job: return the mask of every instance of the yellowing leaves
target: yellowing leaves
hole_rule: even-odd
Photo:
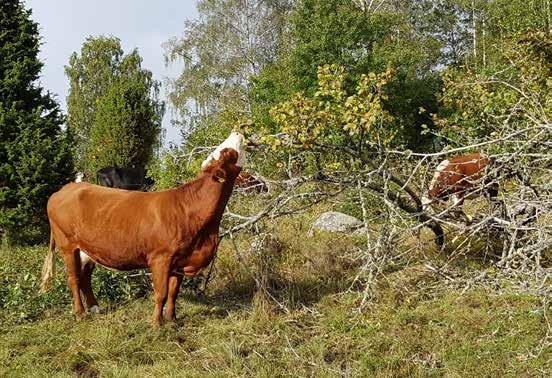
[[[386,131],[385,125],[394,120],[390,114],[383,109],[382,101],[386,99],[383,89],[392,78],[392,70],[388,69],[380,74],[372,72],[361,76],[357,86],[352,94],[348,95],[344,88],[345,75],[343,67],[332,65],[326,65],[318,68],[318,88],[312,98],[308,98],[302,93],[296,94],[291,100],[279,104],[272,108],[270,113],[273,119],[280,127],[280,131],[286,133],[290,138],[290,142],[285,146],[308,149],[317,142],[323,142],[327,139],[342,134],[352,137],[357,137],[378,139],[390,142],[396,135]],[[283,144],[277,144],[273,140],[271,144],[274,149],[280,148]]]

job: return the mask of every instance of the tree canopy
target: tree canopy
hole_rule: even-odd
[[[161,123],[164,111],[164,104],[159,98],[160,83],[154,80],[150,71],[141,67],[142,59],[136,49],[125,55],[121,47],[120,40],[113,37],[90,37],[83,44],[80,55],[74,52],[65,71],[70,81],[70,90],[68,98],[68,126],[75,136],[76,142],[76,166],[94,181],[97,169],[109,166],[145,166],[150,160],[155,150],[159,147],[161,139]]]
[[[287,26],[287,18],[292,1],[288,0],[255,0],[251,1],[223,0],[199,0],[197,6],[200,16],[198,20],[186,22],[183,38],[174,38],[165,43],[167,62],[181,61],[185,65],[180,75],[169,83],[169,98],[176,111],[177,118],[174,122],[182,127],[183,136],[188,140],[195,133],[203,135],[200,139],[211,141],[219,139],[226,130],[219,133],[215,131],[224,119],[225,115],[233,119],[240,115],[249,114],[252,105],[249,94],[252,76],[259,74],[268,63],[274,61],[284,48],[282,38]]]

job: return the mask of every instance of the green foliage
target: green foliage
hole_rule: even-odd
[[[71,306],[71,293],[67,286],[63,263],[61,258],[56,258],[56,268],[58,272],[52,288],[46,293],[39,293],[41,267],[47,246],[42,245],[34,247],[0,247],[0,253],[3,258],[3,262],[0,266],[0,322],[19,323],[31,322],[60,311],[60,306],[66,306],[65,310],[69,311]],[[146,296],[151,292],[151,278],[143,272],[135,272],[127,273],[110,271],[98,266],[94,271],[92,284],[96,295],[102,306],[113,304],[120,304]]]
[[[420,106],[434,113],[437,109],[436,93],[440,88],[440,80],[433,70],[439,62],[441,46],[433,35],[417,30],[407,7],[403,8],[386,3],[381,8],[366,10],[356,2],[340,0],[325,1],[315,0],[304,0],[297,3],[290,20],[289,46],[279,56],[277,61],[266,66],[253,80],[251,92],[253,116],[257,123],[270,128],[275,127],[267,115],[270,108],[278,103],[289,100],[294,92],[304,92],[308,95],[314,94],[318,86],[317,67],[332,63],[345,68],[346,76],[342,86],[347,94],[353,94],[362,76],[371,71],[383,71],[390,65],[395,73],[386,90],[389,97],[383,101],[383,107],[395,117],[397,136],[394,143],[403,144],[414,149],[422,149],[426,140],[420,133],[423,125],[432,125],[432,120],[428,113],[417,112]]]
[[[550,30],[551,14],[551,5],[549,0],[535,0],[529,2],[522,0],[405,0],[396,5],[398,11],[407,17],[412,29],[405,28],[403,23],[401,33],[413,34],[421,43],[420,48],[427,42],[440,44],[440,48],[438,62],[443,66],[469,65],[471,69],[493,66],[497,57],[500,62],[503,49],[511,43],[513,35],[527,32],[531,30]],[[393,51],[401,51],[401,48],[394,48]]]
[[[151,72],[141,67],[142,60],[136,49],[124,56],[118,39],[111,37],[87,38],[83,45],[80,56],[74,53],[66,70],[71,85],[68,101],[68,126],[76,136],[76,149],[79,169],[83,171],[87,177],[94,178],[96,170],[108,166],[145,166],[149,161],[160,144],[161,122],[164,111],[164,104],[159,99],[159,83],[152,79]]]
[[[503,67],[502,53],[513,45],[512,35],[533,29],[550,30],[550,0],[538,0],[527,5],[521,0],[508,1],[434,0],[391,2],[374,2],[339,0],[302,0],[289,4],[277,1],[259,5],[254,2],[245,4],[232,0],[200,2],[198,8],[203,17],[198,21],[187,24],[184,38],[170,41],[167,50],[168,60],[185,59],[185,68],[181,76],[172,83],[171,99],[186,126],[186,137],[200,129],[199,135],[209,135],[207,128],[217,128],[224,118],[253,119],[256,132],[261,127],[270,132],[277,132],[278,128],[269,111],[278,104],[290,101],[295,92],[304,92],[306,97],[313,95],[318,87],[317,67],[330,64],[344,67],[346,74],[343,87],[348,96],[353,94],[363,74],[383,71],[390,65],[394,73],[386,88],[387,99],[382,100],[382,107],[394,117],[392,132],[396,132],[393,143],[414,150],[427,150],[433,134],[423,131],[434,129],[435,115],[441,112],[439,101],[443,84],[441,73],[445,68],[463,71],[467,68],[476,73],[500,71]],[[246,28],[236,27],[235,20],[248,13]],[[274,156],[264,160],[264,170],[273,171],[275,165],[268,162],[282,156]],[[267,28],[276,31],[274,40],[266,41]]]
[[[106,94],[114,79],[114,73],[120,66],[124,55],[118,39],[111,37],[99,37],[95,38],[89,37],[83,44],[79,56],[75,51],[71,56],[65,70],[67,76],[69,80],[70,90],[67,98],[68,114],[68,124],[74,135],[77,167],[83,168],[87,159],[87,144],[91,129],[94,123],[95,114],[99,98]]]
[[[184,183],[193,179],[199,173],[200,169],[201,160],[195,159],[190,160],[185,148],[180,148],[172,145],[169,149],[164,151],[151,162],[148,171],[148,175],[155,180],[155,189],[158,190],[174,188]]]
[[[34,247],[0,247],[0,253],[4,261],[0,267],[0,322],[6,322],[15,323],[32,321],[42,316],[52,308],[61,304],[70,305],[70,298],[66,289],[66,283],[63,275],[58,276],[51,290],[43,295],[39,295],[40,275],[40,267],[47,247],[42,245]],[[60,260],[57,267],[62,270]]]
[[[477,34],[480,39],[478,56],[480,65],[485,66],[482,61],[483,53],[483,49],[488,49],[484,52],[487,57],[487,65],[492,64],[495,59],[500,63],[503,59],[504,49],[508,49],[512,47],[515,42],[515,36],[538,30],[550,32],[552,29],[552,5],[549,0],[534,0],[529,2],[522,0],[496,0],[491,2],[480,1],[478,6],[481,14],[476,25],[477,29]]]
[[[43,241],[47,222],[45,214],[47,198],[73,176],[72,160],[69,146],[71,139],[69,134],[60,128],[64,120],[58,105],[49,93],[45,94],[37,82],[43,64],[38,60],[39,44],[38,25],[30,19],[30,14],[19,1],[10,0],[0,3],[0,180],[0,236],[19,243]]]
[[[251,74],[258,73],[263,66],[274,60],[282,47],[280,37],[282,35],[291,0],[252,1],[224,0],[200,0],[196,6],[200,15],[198,20],[186,22],[183,37],[171,39],[166,45],[166,59],[171,62],[184,62],[184,67],[178,78],[170,82],[169,98],[178,116],[175,123],[181,126],[185,138],[208,125],[218,125],[224,112],[229,112],[236,116],[245,113],[251,105],[247,97]],[[205,145],[207,141],[202,139],[199,145]],[[198,133],[203,134],[204,130]]]
[[[550,0],[534,0],[529,2],[521,0],[495,0],[489,4],[489,13],[492,18],[489,26],[506,34],[525,32],[532,29],[550,30],[552,26],[550,17],[552,12]]]
[[[316,67],[328,64],[336,64],[345,67],[351,74],[356,76],[369,71],[371,66],[371,56],[370,51],[375,41],[385,34],[385,23],[395,24],[393,17],[379,17],[369,18],[354,2],[347,0],[331,0],[327,1],[313,0],[302,0],[294,12],[290,22],[292,36],[294,43],[293,49],[290,53],[290,59],[291,73],[296,81],[296,86],[294,90],[305,90],[311,93],[316,90],[318,81]],[[349,77],[354,84],[356,77]]]
[[[159,137],[161,130],[161,124],[163,104],[155,103],[157,95],[157,87],[154,96],[150,93],[151,77],[149,73],[149,77],[123,78],[115,81],[105,96],[99,99],[95,116],[94,126],[90,134],[89,156],[93,161],[87,169],[92,172],[100,168],[111,165],[124,166],[145,166],[151,158],[154,151],[159,145]]]
[[[552,88],[552,38],[546,32],[530,32],[514,39],[503,52],[501,64],[497,66],[497,71],[480,72],[469,70],[450,69],[444,73],[445,87],[442,112],[437,121],[443,134],[452,141],[461,144],[486,137],[496,137],[508,132],[514,132],[534,125],[545,124],[552,115],[552,103],[550,95]]]
[[[294,77],[290,71],[290,66],[287,60],[287,55],[282,54],[278,60],[267,64],[259,74],[251,77],[251,88],[248,94],[251,105],[251,117],[256,123],[261,124],[266,128],[275,132],[277,128],[269,114],[271,108],[279,102],[290,98],[293,94],[293,90],[297,85],[293,84]]]
[[[171,146],[167,149],[161,152],[151,163],[148,170],[148,175],[154,179],[156,189],[164,189],[173,188],[193,179],[197,176],[201,169],[201,164],[209,152],[205,148],[214,148],[230,134],[238,120],[234,118],[225,119],[232,113],[227,112],[223,112],[215,116],[204,118],[195,130],[188,137],[185,143],[181,146]],[[218,123],[211,123],[216,120]]]
[[[271,145],[273,150],[312,152],[316,158],[322,156],[331,160],[324,165],[328,168],[340,169],[342,163],[347,161],[351,155],[350,150],[358,154],[367,149],[373,150],[380,143],[387,146],[392,144],[397,131],[393,129],[393,117],[383,108],[382,103],[386,98],[385,88],[393,76],[390,69],[382,73],[371,73],[361,76],[354,94],[348,96],[344,89],[345,69],[334,65],[327,65],[318,68],[318,89],[311,98],[301,93],[296,94],[291,100],[275,106],[271,111],[271,115],[278,127],[277,132],[286,134],[284,138],[268,133],[261,139]]]

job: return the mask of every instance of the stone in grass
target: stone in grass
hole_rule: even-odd
[[[330,211],[322,214],[318,217],[312,225],[308,233],[309,236],[313,236],[315,230],[319,231],[332,232],[339,232],[346,233],[358,229],[363,226],[363,222],[360,220],[352,216],[338,212]]]

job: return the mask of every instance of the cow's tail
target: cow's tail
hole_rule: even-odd
[[[45,258],[42,270],[42,275],[40,287],[40,291],[45,292],[51,287],[55,274],[55,240],[52,231],[50,237],[50,241],[48,254]]]

